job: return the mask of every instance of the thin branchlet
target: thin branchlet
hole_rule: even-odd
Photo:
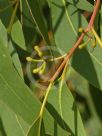
[[[100,0],[96,0],[96,3],[91,17],[89,23],[87,27],[84,31],[83,33],[82,31],[82,33],[75,44],[74,45],[70,50],[66,56],[64,60],[59,67],[55,73],[50,80],[52,82],[56,79],[59,74],[64,67],[65,65],[70,59],[74,52],[82,41],[86,33],[92,29],[93,27],[94,21],[100,6]]]

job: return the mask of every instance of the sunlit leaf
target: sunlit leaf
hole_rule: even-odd
[[[28,129],[29,128],[27,123],[23,121],[21,123],[19,120],[18,116],[7,107],[2,103],[0,103],[0,111],[2,107],[2,111],[1,117],[2,123],[6,133],[8,136],[15,136],[13,135],[18,136],[18,135],[21,136],[25,136],[26,134],[24,128],[22,126],[23,125],[27,126],[25,128]],[[2,106],[2,104],[3,105],[3,109]]]
[[[6,46],[5,45],[4,38],[3,40],[1,35],[0,37],[0,100],[13,110],[16,114],[20,116],[29,124],[31,124],[36,117],[39,111],[40,107],[40,105],[37,99],[33,95],[30,91],[28,87],[26,86],[24,82],[18,74],[13,66],[11,58],[8,50]]]

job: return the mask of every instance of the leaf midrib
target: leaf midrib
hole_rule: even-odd
[[[0,76],[1,78],[8,87],[17,98],[23,103],[28,110],[31,110],[29,108],[23,100],[15,93],[14,89],[12,89],[12,88],[2,75],[0,72]]]
[[[63,6],[64,4],[65,12],[66,16],[69,23],[75,35],[77,36],[77,33],[72,22],[67,9],[66,6],[65,0],[62,0]]]

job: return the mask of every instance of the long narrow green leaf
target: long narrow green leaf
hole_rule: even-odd
[[[48,45],[50,45],[50,40],[49,39],[47,30],[44,19],[41,9],[40,5],[40,1],[38,0],[33,0],[35,1],[31,0],[26,0],[26,2],[32,17],[37,26],[40,33]]]
[[[83,24],[84,20],[82,15],[77,12],[77,8],[73,7],[75,6],[70,5],[70,4],[66,6],[64,0],[52,0],[51,5],[52,21],[52,25],[54,33],[55,41],[56,42],[56,46],[62,50],[63,51],[68,52],[68,50],[72,47],[76,40],[78,35],[78,31],[79,27],[83,26]]]
[[[2,32],[2,35],[1,36],[3,40],[5,43],[4,44],[8,49],[10,52],[14,65],[18,72],[21,77],[23,78],[23,74],[20,62],[18,55],[16,51],[16,48],[15,50],[13,44],[10,39],[8,44],[8,41],[7,32],[5,27],[3,26],[1,22],[0,23],[0,32]]]
[[[47,135],[56,136],[69,136],[69,133],[61,127],[57,121],[55,121],[57,120],[52,117],[54,116],[50,116],[52,115],[46,110],[44,113],[43,119],[44,123],[45,131]]]
[[[15,18],[15,19],[11,27],[11,37],[12,41],[16,43],[19,47],[25,50],[26,50],[26,48],[24,36],[21,24],[16,15]],[[3,0],[5,1],[0,1],[0,5],[2,5],[2,9],[8,7],[8,5],[11,5],[11,6],[2,12],[0,12],[0,18],[5,26],[7,27],[5,28],[8,28],[11,18],[13,10],[12,5],[12,2],[8,0]]]
[[[90,83],[98,88],[100,88],[102,91],[102,75],[101,77],[102,73],[102,49],[99,49],[101,48],[97,45],[98,46],[94,49],[93,53],[91,47],[88,51],[88,52],[84,49],[80,51],[76,51],[76,52],[73,57],[72,65],[75,69],[77,71],[89,81]]]
[[[5,42],[1,35],[0,36],[0,100],[13,110],[16,114],[20,116],[29,124],[31,124],[35,118],[36,118],[38,114],[40,109],[40,105],[38,101],[35,96],[31,93],[29,89],[25,84],[14,68],[12,64],[12,61],[7,48],[5,45]]]
[[[26,48],[24,36],[21,24],[19,21],[20,20],[16,20],[13,25],[12,27],[11,36],[13,41],[20,47],[25,50],[26,50]]]
[[[19,57],[15,48],[13,45],[13,44],[10,40],[9,42],[8,49],[9,49],[12,59],[14,65],[17,71],[22,78],[23,80],[23,73],[20,61]]]
[[[20,120],[19,119],[18,116],[7,107],[5,105],[0,102],[0,108],[1,108],[3,104],[2,114],[1,113],[1,118],[5,132],[6,132],[7,136],[15,136],[13,135],[18,136],[25,136],[26,134],[23,128],[22,129],[22,124],[26,124],[24,125],[27,126],[27,127],[24,128],[28,129],[28,123],[27,125],[27,123],[23,121],[22,123],[18,121]]]
[[[78,136],[85,136],[85,133],[81,118],[77,108],[74,100],[71,93],[66,84],[64,84],[61,89],[58,87],[53,87],[53,88],[50,92],[48,100],[47,107],[48,111],[54,116],[55,120],[59,123],[61,127],[67,131],[75,136],[77,135]]]
[[[46,135],[55,136],[63,136],[61,135],[67,136],[69,133],[65,130],[62,128],[61,127],[50,114],[46,109],[44,112],[43,119],[42,125],[41,123],[41,119],[40,121],[41,118],[40,117],[36,119],[36,122],[35,120],[32,126],[31,126],[27,135],[28,136],[43,136],[44,135],[45,136],[46,133]],[[42,127],[43,124],[43,129]]]
[[[28,136],[40,136],[41,124],[41,118],[39,118],[41,117],[37,118],[36,122],[35,120],[33,126],[32,125],[27,135]]]

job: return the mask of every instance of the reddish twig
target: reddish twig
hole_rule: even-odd
[[[95,18],[100,6],[100,0],[97,0],[96,3],[96,7],[95,5],[94,10],[90,20],[89,23],[88,27],[89,29],[93,26]]]
[[[99,9],[100,4],[100,0],[96,0],[96,4],[94,8],[94,10],[88,25],[86,29],[85,30],[78,39],[74,46],[71,48],[64,60],[59,67],[53,76],[50,80],[52,82],[55,80],[60,73],[62,69],[63,69],[65,65],[69,60],[74,52],[82,41],[85,35],[93,26],[96,15]]]

